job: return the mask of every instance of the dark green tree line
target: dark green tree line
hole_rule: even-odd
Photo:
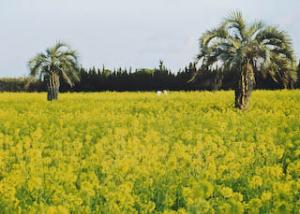
[[[168,90],[181,90],[185,91],[196,90],[225,90],[234,89],[235,83],[230,72],[213,72],[206,70],[198,71],[198,75],[194,78],[194,74],[197,70],[195,63],[192,63],[175,73],[168,69],[155,68],[132,69],[120,68],[111,70],[103,66],[102,68],[89,68],[91,69],[80,68],[76,75],[80,78],[80,82],[76,82],[72,88],[62,77],[60,80],[60,91],[65,92],[72,91],[81,92],[114,91],[145,91]],[[29,78],[4,78],[0,80],[0,91],[47,91],[47,84],[43,84],[43,80],[37,80],[33,81]],[[275,81],[270,77],[265,78],[258,73],[255,77],[255,88],[260,89],[280,89],[284,88],[283,84]],[[297,84],[294,86],[300,88],[299,79]],[[298,71],[298,77],[300,74]]]

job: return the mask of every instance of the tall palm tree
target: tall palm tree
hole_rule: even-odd
[[[77,53],[64,43],[58,42],[53,47],[46,50],[45,53],[40,53],[30,60],[28,64],[30,71],[30,75],[34,77],[38,76],[41,80],[46,82],[47,86],[48,93],[47,97],[49,101],[58,99],[59,88],[60,86],[60,79],[65,80],[70,86],[74,85],[75,81],[79,81],[78,72],[78,60]]]
[[[235,107],[241,109],[247,108],[252,89],[255,82],[255,76],[259,71],[265,77],[269,75],[276,81],[280,81],[284,87],[288,87],[290,82],[296,80],[295,74],[296,68],[296,62],[289,35],[275,27],[265,25],[261,22],[255,22],[248,26],[240,12],[235,12],[224,20],[220,26],[204,33],[200,39],[200,53],[197,57],[198,68],[200,66],[199,71],[204,70],[208,70],[212,72],[231,72],[236,83],[235,90]]]

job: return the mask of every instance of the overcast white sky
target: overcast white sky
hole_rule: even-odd
[[[27,61],[37,53],[52,45],[58,40],[66,42],[79,52],[81,64],[86,67],[99,66],[105,65],[111,68],[122,66],[136,68],[157,66],[159,59],[163,59],[168,67],[175,71],[192,61],[198,51],[198,39],[203,32],[219,24],[222,19],[232,11],[237,10],[242,11],[247,19],[251,21],[259,19],[268,24],[278,25],[282,29],[288,31],[292,38],[297,55],[300,56],[300,27],[299,23],[300,17],[300,0],[186,0],[46,0],[0,0],[0,76],[23,76],[28,74]]]

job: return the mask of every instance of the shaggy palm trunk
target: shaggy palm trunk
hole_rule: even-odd
[[[252,89],[253,91],[254,77],[253,68],[249,61],[244,65],[242,67],[242,71],[239,78],[238,83],[235,89],[235,107],[240,109],[244,109],[248,108],[249,104],[249,100],[251,95]]]
[[[48,81],[47,87],[48,91],[47,97],[48,101],[56,100],[58,99],[59,87],[60,86],[59,81],[59,77],[56,73],[52,73],[49,78]]]

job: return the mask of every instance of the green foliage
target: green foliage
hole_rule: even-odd
[[[71,87],[74,83],[74,81],[80,81],[77,72],[78,70],[77,53],[64,43],[58,42],[52,48],[48,48],[45,53],[41,53],[37,55],[29,61],[28,65],[30,69],[30,75],[34,77],[38,76],[41,80],[45,80],[49,81],[52,75],[57,75],[61,78],[65,80]]]
[[[65,44],[58,42],[52,48],[48,48],[45,53],[41,53],[37,55],[29,61],[28,65],[30,70],[30,75],[34,77],[39,76],[39,80],[43,80],[47,83],[48,97],[47,95],[48,100],[55,100],[58,98],[58,94],[60,86],[60,79],[62,79],[71,86],[73,86],[75,81],[79,81],[78,70],[77,53]]]
[[[1,92],[6,91],[14,92],[31,91],[40,91],[44,90],[44,88],[41,82],[42,81],[34,80],[29,77],[25,77],[27,78],[0,78],[0,90]]]
[[[297,74],[298,77],[297,82],[297,88],[300,88],[300,60],[299,62],[297,72],[298,76]]]
[[[280,30],[276,27],[270,26],[265,26],[262,22],[258,22],[248,25],[240,12],[235,12],[224,20],[220,26],[203,34],[200,40],[200,53],[197,58],[200,68],[200,72],[204,70],[209,70],[212,72],[220,73],[228,72],[232,73],[236,83],[235,90],[235,106],[242,109],[247,108],[252,89],[255,82],[255,77],[259,72],[263,76],[269,76],[275,81],[281,81],[285,89],[292,86],[296,80],[296,62],[293,49],[291,44],[291,40],[288,34]],[[222,77],[224,75],[218,75]]]
[[[296,64],[294,52],[289,35],[285,32],[281,31],[277,28],[272,26],[265,26],[262,22],[258,22],[248,25],[240,12],[236,12],[224,20],[224,22],[217,28],[207,32],[200,38],[200,53],[198,57],[198,60],[202,68],[207,68],[212,71],[219,70],[215,68],[221,67],[226,72],[231,71],[235,71],[237,76],[242,72],[242,65],[248,60],[252,66],[255,73],[261,73],[265,76],[269,75],[275,80],[281,81],[287,86],[290,81],[295,81],[295,69]]]

